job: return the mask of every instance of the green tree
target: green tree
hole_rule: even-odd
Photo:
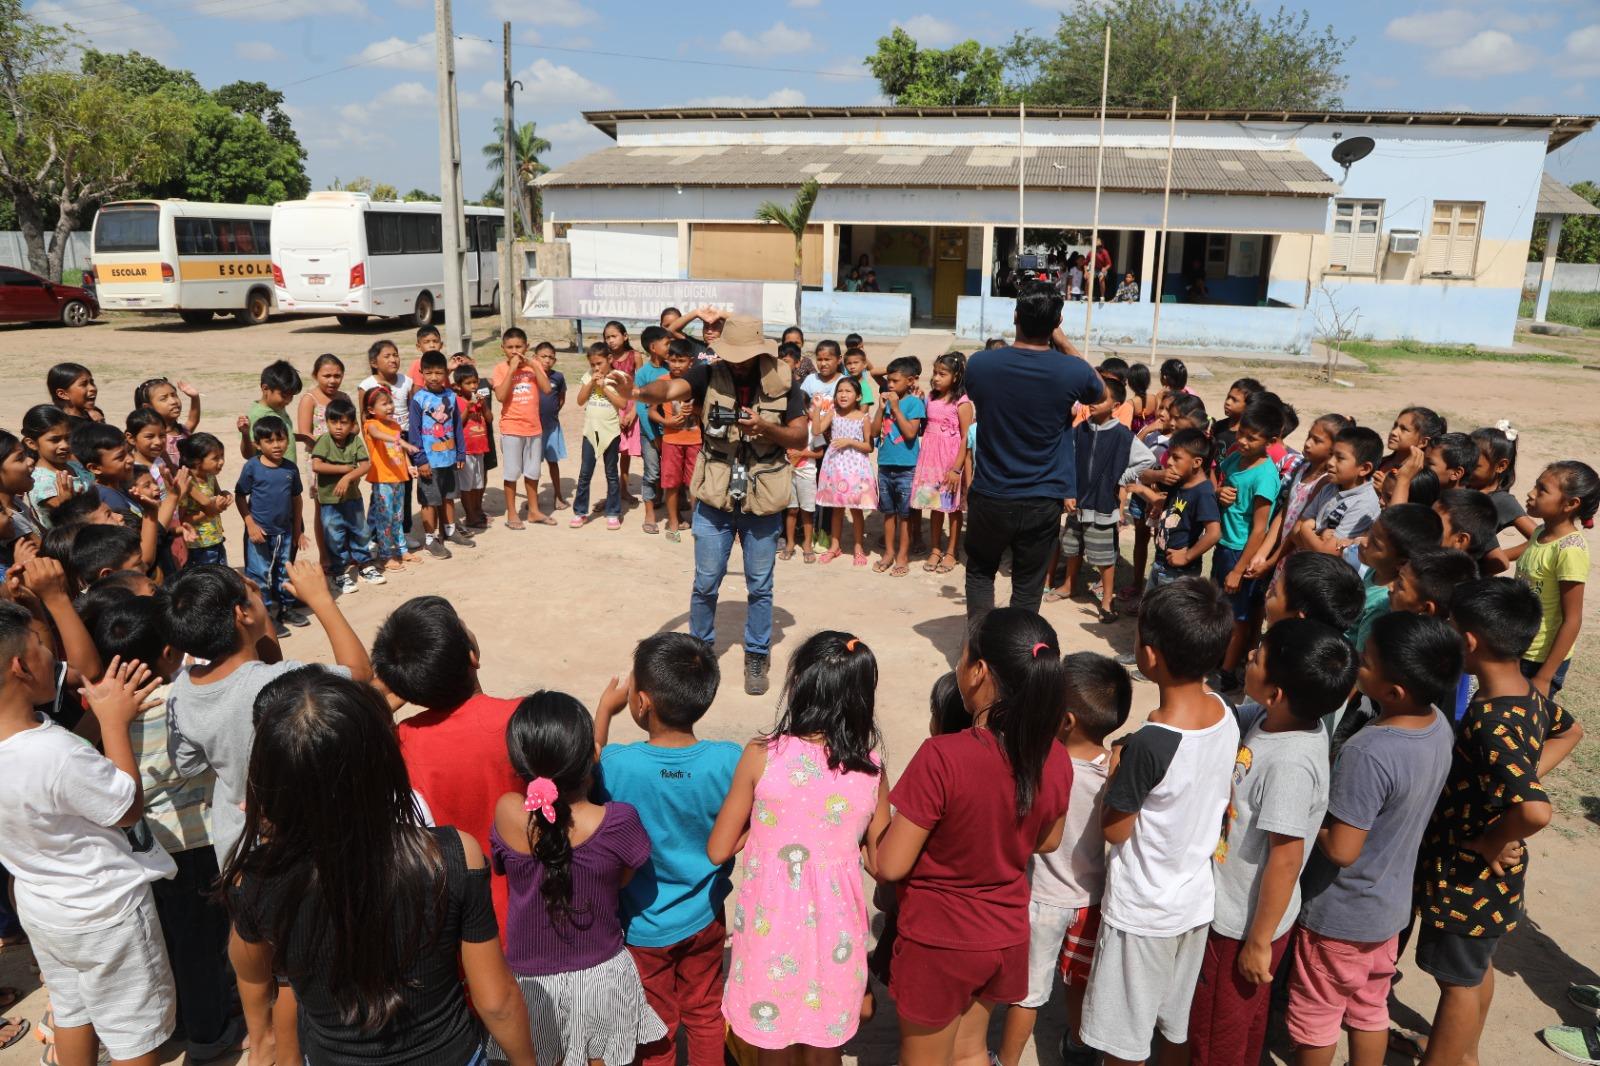
[[[105,79],[114,83],[124,90],[137,95],[148,95],[160,92],[166,92],[192,102],[204,98],[208,95],[192,71],[169,68],[155,59],[134,51],[123,53],[109,53],[89,48],[82,54],[81,67],[84,74]]]
[[[1030,103],[1093,107],[1099,103],[1105,28],[1109,22],[1112,33],[1107,101],[1112,108],[1165,108],[1175,94],[1182,109],[1330,110],[1340,108],[1346,80],[1339,70],[1350,41],[1337,36],[1331,26],[1316,30],[1305,12],[1294,13],[1283,8],[1265,17],[1247,0],[1108,0],[1103,4],[1078,4],[1063,12],[1053,35],[1018,33],[1004,51],[1013,95]]]
[[[160,183],[178,172],[193,128],[191,108],[174,92],[132,93],[112,77],[63,69],[67,35],[35,19],[19,0],[0,0],[0,189],[11,198],[34,272],[59,280],[68,237],[99,203],[143,186]],[[56,211],[54,225],[46,226],[49,210]]]
[[[1600,216],[1568,216],[1563,223],[1558,251],[1558,259],[1563,262],[1584,263],[1600,263]],[[1542,261],[1545,255],[1548,226],[1548,219],[1536,219],[1529,254],[1529,261]],[[1600,185],[1592,181],[1580,181],[1569,186],[1573,191],[1596,206],[1600,206]]]
[[[307,154],[292,126],[292,122],[283,108],[285,99],[282,92],[269,88],[264,82],[238,81],[220,87],[212,95],[218,103],[241,115],[250,116],[262,122],[276,141],[293,150],[299,160],[304,160]]]
[[[515,199],[513,205],[522,235],[531,239],[537,235],[542,223],[542,203],[539,191],[532,183],[538,176],[548,172],[549,167],[538,158],[552,149],[550,142],[537,134],[536,123],[528,122],[516,125],[512,134],[512,152],[517,170]],[[503,203],[504,185],[504,121],[497,118],[493,124],[496,139],[482,148],[486,169],[495,177],[484,198],[487,203],[491,198],[498,203]]]
[[[771,201],[765,201],[758,207],[755,216],[758,220],[781,225],[793,234],[794,246],[793,264],[795,288],[794,322],[798,324],[801,320],[801,296],[803,280],[803,239],[820,190],[820,185],[814,177],[804,182],[797,191],[794,200],[787,206]]]
[[[373,201],[392,201],[400,199],[397,188],[389,183],[377,182],[367,176],[359,176],[343,182],[336,177],[328,188],[335,191],[346,191],[367,194]]]
[[[405,193],[402,198],[406,202],[441,202],[441,197],[437,195],[418,188],[415,188]]]
[[[190,200],[230,203],[270,204],[303,197],[309,189],[300,156],[290,147],[272,136],[266,124],[252,115],[239,114],[208,96],[193,108],[195,133],[186,152],[181,195]]]
[[[898,106],[952,106],[994,104],[1002,101],[1006,94],[1003,78],[1003,58],[995,49],[968,40],[943,50],[920,47],[914,38],[899,26],[889,35],[878,39],[876,52],[864,60],[884,92]]]

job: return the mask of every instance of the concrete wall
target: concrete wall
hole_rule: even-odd
[[[1214,305],[1163,304],[1157,345],[1188,348],[1303,353],[1309,350],[1313,329],[1310,317],[1300,308],[1235,307]],[[1153,306],[1146,304],[1102,304],[1095,307],[1090,337],[1095,345],[1136,347],[1149,345],[1153,318]],[[1013,332],[1014,301],[1006,297],[963,297],[958,300],[956,334],[961,340],[980,343],[987,338]],[[1074,341],[1083,335],[1084,304],[1067,306],[1062,327]]]
[[[25,240],[21,231],[0,231],[0,265],[30,270]],[[62,263],[65,270],[80,270],[86,268],[89,260],[90,234],[86,232],[77,232],[70,235],[66,255]],[[47,248],[52,242],[48,234],[46,240]]]
[[[1600,292],[1600,264],[1566,263],[1557,262],[1551,284],[1552,291],[1589,293]],[[1537,292],[1542,266],[1540,262],[1528,262],[1525,267],[1523,289]]]
[[[805,291],[802,296],[802,328],[808,336],[813,333],[839,335],[855,332],[868,336],[904,336],[909,334],[912,312],[911,296],[903,293],[852,293],[840,291]]]
[[[673,222],[660,223],[629,223],[593,224],[570,227],[567,237],[571,250],[573,276],[593,278],[674,279],[678,277],[677,225]]]

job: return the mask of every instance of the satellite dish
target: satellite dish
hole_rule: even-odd
[[[1342,167],[1346,178],[1352,164],[1364,158],[1372,152],[1375,147],[1375,142],[1371,137],[1359,136],[1343,140],[1334,146],[1332,154],[1333,161]]]

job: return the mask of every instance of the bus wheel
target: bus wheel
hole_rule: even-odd
[[[234,313],[239,324],[250,325],[257,325],[265,323],[270,315],[271,301],[266,292],[258,289],[251,291],[247,298],[245,306]]]
[[[86,325],[90,320],[90,312],[87,304],[79,300],[71,300],[62,306],[60,318],[65,325],[75,327]]]
[[[428,292],[423,292],[417,297],[413,314],[413,324],[418,327],[429,325],[433,323],[434,313],[434,302],[432,297]]]
[[[341,327],[350,328],[355,328],[364,325],[367,319],[366,315],[339,314],[335,316],[338,323]]]
[[[206,324],[212,321],[214,312],[210,310],[181,310],[178,315],[185,324],[193,326]]]

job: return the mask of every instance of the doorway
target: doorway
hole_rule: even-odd
[[[937,227],[935,231],[935,247],[932,310],[935,319],[954,319],[957,311],[957,299],[965,292],[968,254],[969,231],[967,227]]]

